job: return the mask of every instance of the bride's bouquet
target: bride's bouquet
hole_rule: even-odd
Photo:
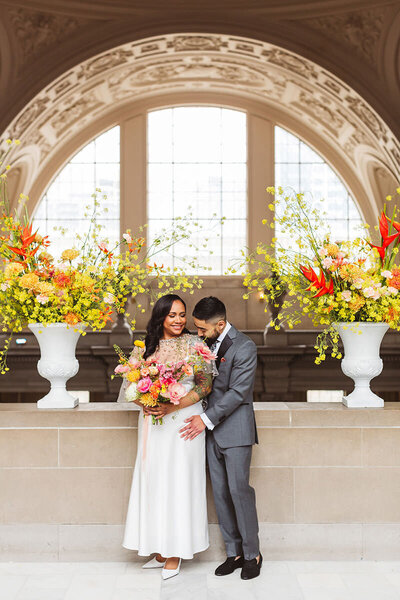
[[[194,375],[197,369],[201,368],[201,361],[209,363],[216,358],[204,344],[200,343],[194,345],[194,352],[189,358],[175,362],[159,363],[155,358],[144,359],[140,350],[144,348],[144,343],[139,340],[135,340],[135,349],[131,356],[127,357],[121,349],[115,345],[114,347],[119,357],[119,363],[114,370],[114,375],[122,377],[129,384],[126,390],[125,397],[127,402],[139,401],[144,407],[154,407],[161,403],[170,402],[175,405],[179,404],[181,399],[189,392],[182,382],[186,378]],[[162,419],[156,419],[152,417],[153,424],[162,424]]]

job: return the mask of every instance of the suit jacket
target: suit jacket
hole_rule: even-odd
[[[223,340],[218,351],[217,365],[219,373],[214,381],[212,391],[208,398],[205,414],[215,426],[210,434],[214,435],[217,444],[223,448],[252,445],[258,441],[253,404],[253,392],[257,361],[257,348],[253,341],[247,336],[232,326]]]

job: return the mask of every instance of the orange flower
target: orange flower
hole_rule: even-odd
[[[397,289],[400,289],[400,268],[396,267],[395,266],[392,270],[392,277],[387,281],[387,285],[391,287],[393,287]]]
[[[71,278],[61,272],[59,272],[54,278],[54,282],[56,286],[61,287],[66,287],[71,284]]]
[[[151,395],[155,400],[158,399],[159,394],[160,390],[160,386],[154,384],[150,387],[149,391]]]
[[[74,313],[73,312],[69,312],[65,315],[64,319],[66,323],[70,325],[74,325],[78,323],[80,320],[78,316]]]
[[[387,317],[385,320],[388,322],[398,321],[399,317],[399,313],[394,307],[390,307],[388,311]]]

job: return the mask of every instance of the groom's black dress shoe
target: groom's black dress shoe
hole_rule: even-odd
[[[252,579],[259,576],[262,564],[263,559],[261,553],[258,564],[256,558],[249,560],[244,559],[243,563],[243,567],[241,573],[241,578],[245,580]]]
[[[244,563],[244,559],[245,558],[241,557],[236,560],[235,557],[228,557],[225,562],[218,566],[215,571],[215,575],[220,576],[227,575],[233,573],[235,569],[242,567]]]

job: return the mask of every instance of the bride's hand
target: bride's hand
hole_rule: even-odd
[[[144,411],[145,415],[149,415],[153,416],[157,419],[160,419],[169,414],[177,410],[177,406],[169,402],[167,402],[155,407],[144,407]]]

